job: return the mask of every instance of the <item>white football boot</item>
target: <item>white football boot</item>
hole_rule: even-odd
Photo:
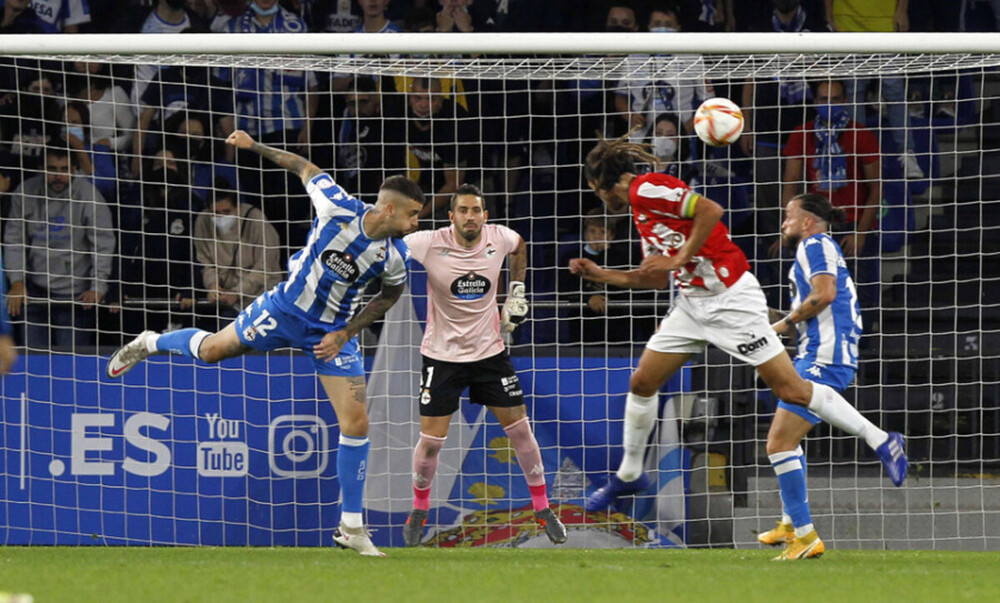
[[[152,336],[156,334],[154,331],[143,331],[134,339],[122,347],[113,355],[109,361],[106,370],[107,377],[114,379],[120,377],[130,370],[141,361],[152,355],[147,346],[147,340]]]

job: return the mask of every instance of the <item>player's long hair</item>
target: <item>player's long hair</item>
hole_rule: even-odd
[[[619,138],[609,141],[599,135],[599,142],[587,155],[584,167],[584,175],[587,183],[596,182],[599,190],[612,190],[624,173],[638,173],[636,166],[637,162],[655,165],[659,163],[657,157],[648,151],[648,145],[627,141],[634,130]]]

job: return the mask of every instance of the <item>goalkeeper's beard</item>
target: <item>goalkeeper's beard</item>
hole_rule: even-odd
[[[460,229],[459,233],[467,242],[472,243],[476,242],[480,237],[482,232],[482,228],[472,224],[467,226]],[[470,230],[467,228],[471,225],[474,229]]]

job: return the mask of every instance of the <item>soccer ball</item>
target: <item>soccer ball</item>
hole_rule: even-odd
[[[744,119],[742,111],[738,105],[725,98],[712,98],[703,102],[696,111],[694,119],[694,129],[699,138],[708,145],[717,147],[731,144],[738,139],[744,129]]]

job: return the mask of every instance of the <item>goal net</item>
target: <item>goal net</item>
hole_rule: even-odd
[[[855,251],[848,258],[864,315],[856,381],[844,394],[873,423],[906,436],[910,478],[896,489],[864,442],[820,423],[804,441],[813,521],[827,544],[838,548],[1000,549],[999,210],[1000,77],[989,40],[884,36],[494,36],[488,35],[304,36],[231,34],[28,39],[12,35],[0,48],[0,182],[8,301],[22,358],[2,383],[0,539],[4,544],[327,545],[340,517],[336,417],[307,357],[295,350],[248,355],[210,366],[178,356],[154,356],[118,381],[105,376],[108,355],[144,329],[223,328],[255,297],[285,279],[287,259],[305,243],[313,218],[310,201],[295,176],[222,142],[236,128],[264,142],[306,156],[362,201],[373,203],[384,178],[401,173],[419,183],[430,201],[421,228],[447,227],[449,194],[463,182],[483,189],[490,221],[514,228],[527,243],[530,320],[515,331],[509,345],[543,456],[550,499],[570,531],[567,546],[750,547],[782,514],[778,486],[764,446],[777,401],[751,369],[712,347],[692,359],[662,390],[659,418],[645,457],[651,487],[604,510],[586,511],[583,500],[613,474],[620,460],[625,392],[646,341],[670,306],[674,291],[596,289],[568,272],[568,260],[583,256],[623,270],[642,261],[632,220],[608,213],[583,179],[582,160],[599,139],[625,136],[648,146],[661,162],[641,169],[667,171],[725,208],[725,223],[775,309],[789,309],[791,254],[778,246],[784,201],[805,189],[834,197],[851,218],[835,234]],[[371,450],[367,466],[366,522],[380,546],[402,546],[401,530],[412,504],[411,453],[419,437],[420,344],[427,307],[426,276],[414,263],[405,295],[383,320],[360,336],[367,371]],[[464,398],[442,451],[425,539],[434,546],[550,546],[533,519],[530,495],[509,440],[492,415]],[[709,97],[728,97],[743,108],[747,130],[731,147],[708,148],[691,131],[694,108]],[[832,141],[812,127],[819,107],[830,105],[853,135]]]

